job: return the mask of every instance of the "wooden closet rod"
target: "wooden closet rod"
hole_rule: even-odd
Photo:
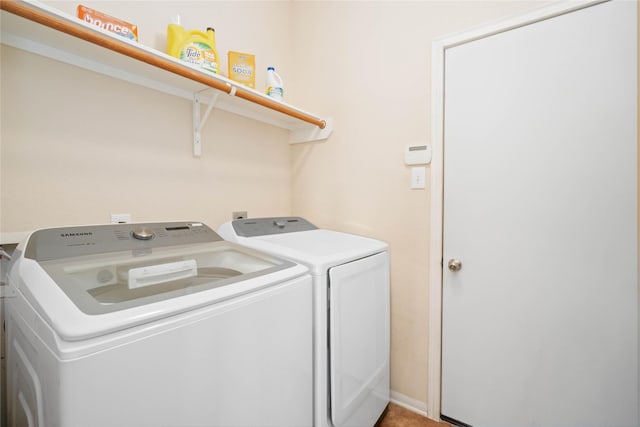
[[[90,30],[81,25],[61,19],[57,17],[14,0],[0,0],[0,8],[11,13],[94,44],[184,77],[229,94],[233,91],[233,86],[227,83],[201,73],[148,52],[141,50],[108,36]],[[277,102],[258,96],[238,85],[235,92],[236,96],[317,126],[323,130],[326,126],[326,121],[308,115],[290,108]]]

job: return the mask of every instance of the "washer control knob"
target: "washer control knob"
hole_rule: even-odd
[[[286,222],[284,221],[279,220],[275,220],[273,224],[279,228],[284,228],[286,226]]]
[[[142,226],[140,227],[133,228],[132,235],[135,239],[142,240],[149,240],[153,238],[155,234],[154,233],[151,229],[147,227]]]

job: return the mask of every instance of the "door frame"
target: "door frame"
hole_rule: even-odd
[[[518,16],[463,32],[432,40],[431,63],[431,137],[432,151],[430,193],[431,197],[430,214],[429,283],[428,346],[427,416],[432,419],[440,421],[441,395],[442,312],[443,249],[444,143],[444,97],[445,53],[447,49],[470,42],[565,14],[610,0],[588,0],[579,2],[571,1],[564,1],[546,6]]]

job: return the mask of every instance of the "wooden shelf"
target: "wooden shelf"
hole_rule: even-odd
[[[273,100],[264,94],[243,86],[226,78],[192,66],[164,53],[110,33],[38,2],[23,0],[0,0],[1,16],[2,44],[10,46],[156,90],[194,101],[194,110],[202,103],[211,104],[217,108],[259,121],[290,130],[290,143],[299,143],[326,139],[332,133],[332,119],[322,118],[286,103]],[[196,145],[199,119],[194,118],[194,154],[198,155]]]

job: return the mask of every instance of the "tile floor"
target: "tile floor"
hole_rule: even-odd
[[[415,413],[396,404],[390,403],[386,414],[383,418],[377,425],[377,427],[452,427],[448,424],[434,421],[423,416]]]

